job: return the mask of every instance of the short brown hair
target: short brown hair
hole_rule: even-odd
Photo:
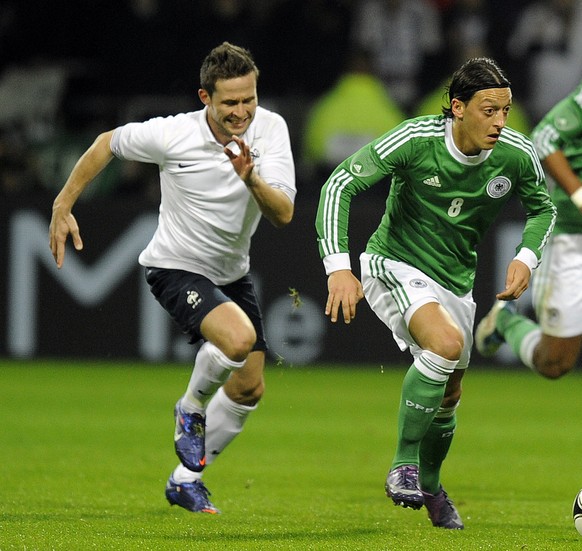
[[[207,91],[211,97],[215,90],[217,80],[237,78],[248,74],[254,72],[258,80],[259,71],[249,50],[242,47],[237,46],[225,41],[220,45],[211,50],[204,60],[200,70],[200,80],[201,88]]]

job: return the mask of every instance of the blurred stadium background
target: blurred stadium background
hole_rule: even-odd
[[[260,104],[281,112],[288,122],[297,163],[298,196],[295,221],[286,230],[276,232],[262,223],[254,242],[252,270],[259,283],[273,362],[302,365],[332,362],[394,364],[408,361],[364,303],[354,324],[333,326],[323,316],[327,281],[318,255],[313,224],[319,190],[338,150],[315,159],[304,137],[314,107],[342,81],[354,52],[367,52],[366,74],[381,84],[402,117],[420,113],[437,90],[432,110],[438,110],[443,82],[460,61],[474,55],[492,55],[508,72],[516,100],[515,124],[527,132],[549,106],[572,88],[582,76],[582,8],[580,0],[335,0],[215,0],[124,0],[28,2],[5,0],[0,4],[0,304],[0,358],[120,358],[153,361],[188,361],[193,353],[149,294],[136,258],[155,228],[158,190],[155,167],[113,162],[84,195],[76,210],[85,244],[83,253],[68,252],[65,268],[57,272],[49,252],[47,232],[52,201],[75,162],[98,133],[125,122],[201,108],[197,96],[199,64],[208,50],[225,39],[252,50],[261,71],[259,88]],[[523,213],[518,204],[509,206],[482,246],[475,290],[479,318],[488,310],[496,290],[502,288],[505,264],[519,241]],[[355,200],[351,219],[353,264],[384,208],[382,185]],[[334,113],[350,129],[342,136],[323,137],[349,150],[368,137],[369,128],[355,132],[349,109]],[[347,99],[355,105],[361,100],[357,91]],[[496,361],[505,364],[510,356],[501,352]],[[529,308],[527,295],[522,308]]]

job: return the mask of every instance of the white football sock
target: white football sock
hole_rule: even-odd
[[[197,354],[191,378],[186,392],[181,401],[181,407],[187,413],[195,413],[204,414],[206,404],[218,388],[226,381],[231,371],[239,369],[243,367],[245,362],[236,362],[230,359],[212,343],[208,341],[202,345]]]
[[[235,402],[228,398],[222,386],[209,402],[206,412],[206,435],[205,439],[206,453],[206,464],[207,466],[213,462],[217,455],[223,451],[226,447],[241,431],[248,415],[257,408],[257,405],[251,406],[242,405]]]
[[[533,362],[533,357],[535,349],[541,340],[542,336],[542,332],[539,328],[525,335],[521,343],[519,351],[519,356],[522,362],[528,367],[535,372],[538,372]]]
[[[175,482],[179,484],[186,483],[190,483],[202,478],[202,472],[195,472],[191,471],[181,464],[179,464],[172,473],[172,477]]]

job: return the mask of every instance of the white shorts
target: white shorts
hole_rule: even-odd
[[[532,282],[532,300],[538,321],[543,332],[550,336],[566,338],[582,334],[582,234],[557,234],[550,239],[543,252],[542,262],[534,274]]]
[[[391,260],[382,256],[363,253],[360,256],[362,283],[366,299],[374,312],[391,331],[396,342],[402,351],[409,349],[414,358],[423,352],[408,332],[408,325],[413,314],[422,306],[431,302],[437,302],[449,313],[462,332],[464,339],[464,347],[456,369],[463,369],[468,366],[473,343],[473,330],[476,308],[471,292],[462,297],[458,297],[419,270],[404,263]]]

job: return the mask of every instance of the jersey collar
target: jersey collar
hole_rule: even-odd
[[[482,150],[478,155],[468,156],[462,153],[457,147],[454,142],[452,131],[453,118],[447,118],[445,122],[445,144],[451,156],[459,162],[466,165],[478,165],[484,162],[488,158],[492,151],[492,149],[488,150]]]

